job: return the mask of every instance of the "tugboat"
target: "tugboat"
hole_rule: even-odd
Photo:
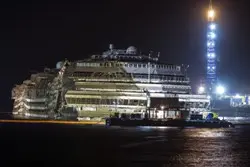
[[[202,115],[198,115],[194,114],[195,115],[190,115],[190,119],[168,119],[164,120],[160,119],[153,119],[145,118],[141,119],[139,118],[135,118],[132,114],[130,115],[128,114],[124,115],[124,113],[121,117],[117,117],[117,115],[106,119],[106,125],[109,126],[159,126],[164,127],[162,126],[171,127],[178,127],[183,128],[188,127],[207,128],[233,128],[234,126],[232,123],[224,120],[221,120],[217,118],[209,118],[209,116],[208,115],[206,119],[202,119]]]

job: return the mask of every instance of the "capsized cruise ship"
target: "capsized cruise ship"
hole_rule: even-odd
[[[187,70],[188,66],[182,65],[169,64],[159,61],[160,53],[154,54],[151,52],[148,54],[141,54],[135,47],[131,46],[126,49],[117,49],[111,44],[108,50],[98,55],[91,55],[88,59],[73,61],[66,60],[57,63],[55,69],[45,69],[43,72],[31,75],[30,79],[24,81],[21,85],[17,85],[12,89],[13,109],[13,116],[16,118],[33,118],[56,119],[76,119],[80,120],[101,119],[114,114],[133,114],[137,117],[147,117],[160,119],[175,118],[188,118],[191,113],[206,113],[209,105],[210,101],[206,95],[195,95],[191,94],[190,80],[187,75]]]

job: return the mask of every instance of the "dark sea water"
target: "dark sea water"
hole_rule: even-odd
[[[232,129],[201,129],[191,128],[187,129],[171,128],[153,128],[143,127],[129,128],[81,125],[40,124],[31,124],[5,123],[0,125],[1,159],[2,166],[10,166],[13,164],[21,165],[26,164],[50,166],[116,166],[178,166],[182,167],[185,166],[232,167],[230,166],[241,167],[250,166],[250,126],[238,126]]]

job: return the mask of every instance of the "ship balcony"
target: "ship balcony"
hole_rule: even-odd
[[[25,98],[25,101],[28,102],[46,102],[47,98]]]

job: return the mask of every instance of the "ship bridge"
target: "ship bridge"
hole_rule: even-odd
[[[91,57],[92,59],[101,60],[111,60],[128,61],[133,61],[138,62],[136,61],[145,62],[143,61],[147,62],[149,61],[153,62],[157,62],[159,57],[159,52],[157,55],[153,55],[151,52],[149,55],[142,54],[141,52],[138,52],[137,48],[133,46],[130,46],[126,49],[114,49],[114,45],[112,44],[110,44],[109,50],[102,53],[102,55],[92,55]]]

